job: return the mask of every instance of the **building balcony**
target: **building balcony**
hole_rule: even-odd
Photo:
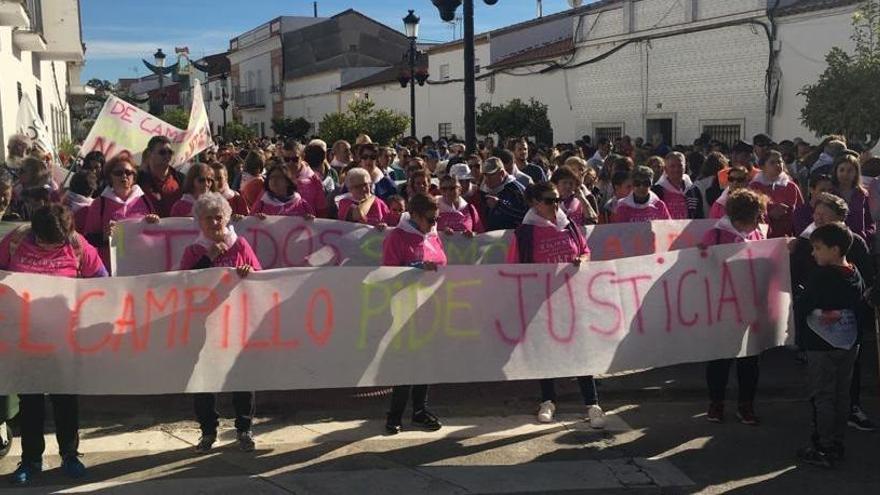
[[[20,51],[43,52],[47,49],[47,44],[43,36],[40,32],[29,30],[17,29],[13,31],[13,43]]]
[[[252,108],[264,108],[265,104],[262,92],[256,89],[240,91],[235,94],[235,102],[238,107],[243,109]]]
[[[41,59],[74,62],[82,62],[84,58],[84,49],[81,35],[80,2],[68,0],[41,0],[43,24],[50,28],[42,33],[47,44],[47,48],[41,55]]]
[[[0,3],[0,26],[6,26],[16,28],[28,28],[30,25],[30,18],[29,18],[25,0],[5,0]]]

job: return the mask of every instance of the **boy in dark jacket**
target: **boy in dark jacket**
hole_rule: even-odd
[[[850,408],[849,400],[852,371],[859,347],[859,321],[865,318],[864,283],[858,269],[845,260],[853,241],[852,233],[840,223],[831,223],[815,229],[811,236],[812,252],[818,266],[811,274],[795,304],[796,317],[805,330],[800,341],[807,354],[808,378],[814,421],[813,444],[798,450],[798,457],[805,462],[830,468],[844,456],[843,440]]]

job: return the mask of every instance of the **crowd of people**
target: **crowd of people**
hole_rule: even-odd
[[[864,431],[875,427],[860,407],[860,341],[874,327],[875,227],[880,211],[880,159],[834,135],[813,146],[800,139],[775,143],[768,135],[728,144],[703,135],[690,146],[668,146],[662,139],[600,138],[594,144],[587,135],[574,143],[542,148],[522,137],[498,144],[489,136],[470,154],[459,140],[406,137],[394,146],[378,146],[365,134],[352,143],[265,138],[241,143],[217,143],[180,171],[171,166],[174,149],[167,137],[152,137],[139,160],[127,152],[106,159],[98,150],[87,153],[80,162],[64,164],[65,178],[60,181],[51,157],[20,134],[9,139],[7,161],[0,172],[0,209],[4,219],[25,222],[0,241],[0,270],[72,277],[108,277],[110,238],[118,221],[135,220],[156,223],[167,217],[193,217],[201,232],[178,263],[181,270],[231,266],[243,277],[261,266],[247,240],[237,235],[231,224],[245,216],[294,216],[353,222],[388,231],[383,244],[382,265],[438,270],[446,264],[443,237],[514,229],[507,259],[508,263],[589,263],[590,252],[581,227],[592,224],[710,218],[716,221],[703,240],[704,246],[789,237],[799,358],[807,370],[815,426],[808,445],[796,453],[803,461],[830,467],[844,458],[843,431],[847,424]],[[731,365],[735,362],[739,384],[736,417],[744,425],[760,424],[754,405],[758,386],[760,356],[712,361],[705,367],[710,404],[705,418],[718,424],[725,420],[725,391]],[[13,483],[25,484],[42,470],[44,407],[43,395],[21,396],[22,462],[12,476]],[[51,395],[63,472],[76,479],[86,474],[78,453],[78,401],[74,395]],[[428,385],[394,386],[385,428],[388,435],[401,432],[407,403],[412,402],[412,426],[429,430],[441,429],[441,420],[428,409]],[[196,450],[208,453],[217,439],[218,416],[213,393],[194,396],[195,415],[203,432]],[[233,396],[239,447],[252,452],[255,444],[251,430],[255,398],[253,392],[235,392]],[[605,420],[593,376],[578,377],[587,419],[593,428],[604,428]],[[553,422],[557,403],[553,379],[540,380],[539,423]]]

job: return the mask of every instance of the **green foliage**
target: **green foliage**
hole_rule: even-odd
[[[189,113],[180,108],[171,108],[162,113],[159,117],[162,120],[180,129],[185,129],[188,127],[189,119]]]
[[[498,133],[501,143],[507,139],[525,136],[534,136],[538,144],[553,145],[553,131],[547,114],[548,106],[531,98],[528,104],[519,99],[514,99],[503,105],[495,106],[490,103],[484,103],[479,106],[477,116],[477,132],[484,135]]]
[[[246,141],[252,139],[256,136],[254,130],[238,121],[228,122],[225,132],[225,137],[227,141]]]
[[[300,117],[296,119],[285,118],[275,119],[272,120],[272,129],[276,135],[286,138],[292,138],[303,141],[311,129],[311,124],[304,118]]]
[[[855,44],[854,54],[850,54],[835,46],[826,56],[827,67],[815,84],[805,86],[800,93],[806,97],[806,103],[801,112],[801,122],[817,134],[840,134],[846,136],[849,141],[866,143],[871,148],[880,140],[880,94],[877,90],[877,83],[880,79],[880,0],[866,0],[853,17],[853,40]]]
[[[348,108],[345,112],[326,115],[320,124],[320,135],[326,142],[331,143],[343,139],[353,143],[359,134],[368,134],[374,142],[383,145],[390,145],[405,132],[409,125],[409,117],[402,114],[385,109],[376,109],[375,103],[369,100],[354,100],[349,103]]]

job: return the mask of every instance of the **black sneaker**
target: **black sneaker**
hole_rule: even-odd
[[[393,417],[390,415],[388,415],[386,422],[385,428],[386,434],[392,435],[396,435],[402,431],[402,421],[400,417]]]
[[[827,449],[827,455],[832,463],[837,463],[843,461],[845,458],[845,448],[842,442],[835,442],[831,447]]]
[[[442,425],[438,418],[434,414],[427,410],[422,410],[414,413],[412,420],[412,424],[429,431],[436,431],[441,429]]]
[[[809,464],[822,467],[830,470],[834,465],[830,455],[824,451],[811,446],[809,447],[803,447],[797,451],[797,457],[801,460]]]
[[[869,419],[859,406],[852,406],[851,413],[848,418],[848,425],[862,431],[874,431],[876,428],[875,424]]]

